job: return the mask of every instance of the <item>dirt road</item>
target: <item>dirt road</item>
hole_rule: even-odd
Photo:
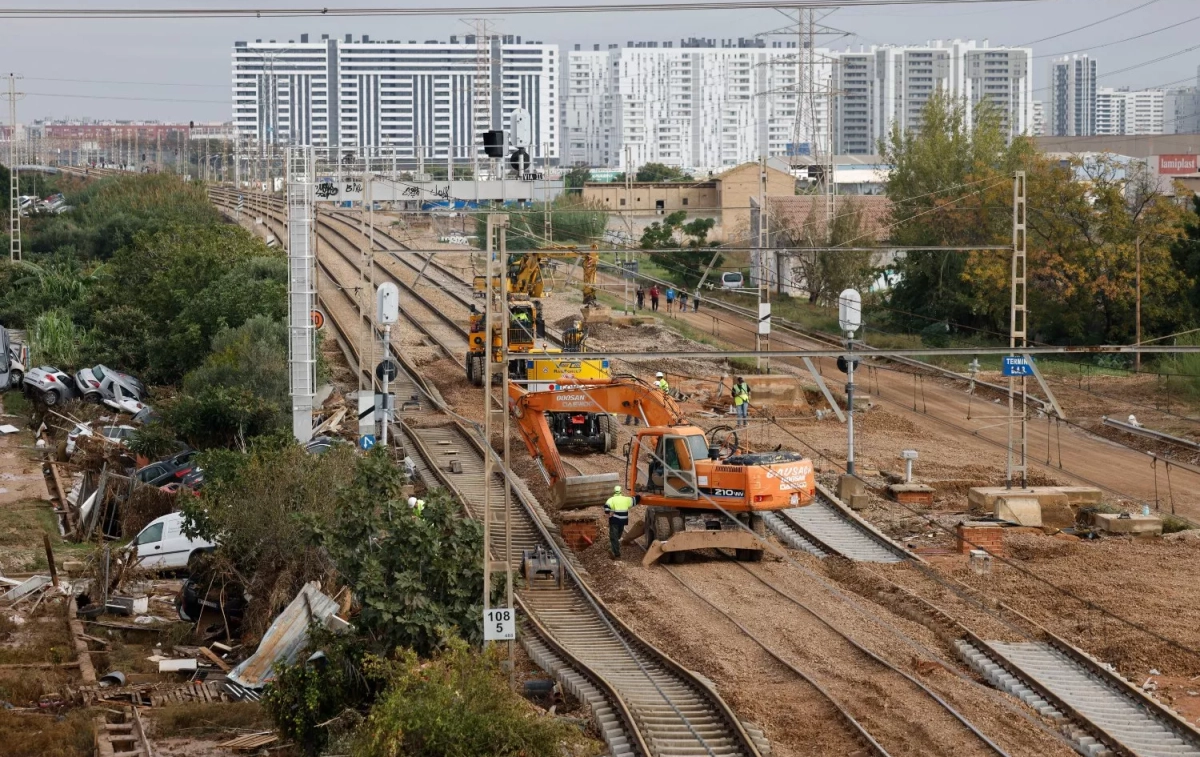
[[[1031,419],[1028,428],[1028,460],[1031,472],[1039,469],[1054,477],[1101,488],[1111,497],[1129,500],[1134,504],[1159,504],[1168,512],[1172,503],[1179,514],[1200,521],[1200,475],[1172,465],[1169,486],[1164,463],[1154,466],[1149,456],[1044,417]],[[977,453],[981,463],[1005,467],[1007,438],[1006,405],[968,395],[965,383],[927,377],[922,381],[885,363],[869,377],[871,398],[894,410],[907,412],[915,423],[931,431],[953,434],[960,445]],[[706,301],[698,312],[674,313],[669,317],[711,335],[733,348],[753,349],[755,341],[752,321],[727,310],[718,310]],[[770,334],[771,349],[826,349],[829,345],[777,328]],[[831,388],[842,388],[845,379],[832,358],[815,361]],[[776,358],[778,362],[803,369],[801,360]],[[937,450],[921,450],[923,459],[936,460]],[[859,392],[867,388],[867,376],[859,372]]]

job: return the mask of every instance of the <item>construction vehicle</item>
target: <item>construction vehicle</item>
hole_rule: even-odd
[[[548,391],[580,383],[606,382],[610,376],[610,360],[586,360],[575,355],[584,351],[585,331],[579,321],[562,333],[562,348],[548,347],[545,342],[545,325],[540,302],[535,298],[545,293],[539,264],[542,258],[563,255],[568,253],[536,251],[511,259],[508,267],[509,351],[526,353],[528,357],[511,359],[507,367],[509,380],[521,382],[529,391]],[[616,437],[611,418],[602,412],[551,413],[549,419],[556,443],[564,450],[608,452],[615,449]],[[486,316],[473,307],[470,319],[468,352],[465,365],[468,377],[476,386],[482,386],[485,376]],[[491,340],[494,362],[501,362],[502,335],[495,323]],[[487,276],[475,276],[474,287],[477,295],[486,298]],[[594,286],[585,288],[585,309],[589,298],[595,302]],[[598,252],[590,253],[593,283]],[[493,280],[495,291],[499,291],[499,280]]]
[[[688,423],[674,400],[658,389],[634,377],[621,376],[608,383],[544,392],[528,392],[510,385],[510,409],[528,449],[550,487],[556,506],[567,510],[603,504],[623,478],[618,474],[568,476],[546,415],[553,412],[597,412],[635,416],[642,422],[625,451],[624,487],[646,511],[643,520],[626,533],[627,542],[644,535],[647,552],[643,563],[649,565],[665,555],[678,562],[686,551],[711,548],[733,548],[738,559],[754,561],[761,558],[766,527],[761,513],[810,504],[816,492],[813,463],[796,452],[747,453],[738,449],[736,439],[724,448],[700,428]]]
[[[596,294],[596,288],[599,254],[594,244],[588,252],[580,251],[576,247],[555,245],[549,248],[509,253],[507,267],[508,292],[538,300],[547,294],[542,268],[545,264],[555,260],[579,260],[583,269],[582,288],[584,313],[586,321],[587,310],[599,306]],[[484,297],[486,290],[486,276],[476,275],[473,282],[475,296]],[[494,286],[498,289],[498,281],[493,281]]]

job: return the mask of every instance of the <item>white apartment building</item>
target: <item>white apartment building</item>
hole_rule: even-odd
[[[835,151],[839,154],[874,154],[880,139],[886,139],[894,125],[905,131],[920,131],[923,107],[936,91],[942,91],[965,102],[968,119],[973,119],[981,102],[989,102],[1000,115],[1005,133],[1010,137],[1031,132],[1033,128],[1033,107],[1031,77],[1032,51],[1028,48],[992,48],[985,39],[981,47],[973,40],[955,40],[947,42],[935,41],[922,46],[887,46],[834,52],[834,125]]]
[[[404,155],[465,158],[482,152],[481,131],[508,128],[511,112],[520,106],[533,115],[530,155],[557,158],[559,147],[558,85],[560,74],[557,45],[521,41],[520,37],[504,35],[477,40],[473,35],[442,41],[372,40],[368,35],[310,42],[307,34],[298,41],[236,42],[232,53],[234,124],[240,135],[260,144],[387,148]]]
[[[813,151],[812,141],[828,145],[828,119],[826,98],[814,97],[811,109],[802,101],[803,119],[797,126],[797,104],[800,85],[797,49],[780,43],[769,46],[759,40],[690,40],[674,43],[641,42],[568,52],[567,59],[564,129],[567,146],[565,156],[568,162],[623,169],[654,162],[687,169],[716,171],[756,159],[762,154],[775,155]],[[818,51],[815,79],[826,87],[833,69],[825,51]]]
[[[1161,90],[1131,91],[1127,88],[1114,89],[1102,87],[1098,89],[1096,101],[1096,135],[1144,135],[1164,133],[1165,93]]]
[[[1037,137],[1046,136],[1046,125],[1045,102],[1036,99],[1033,103],[1033,111],[1031,135]]]
[[[1165,97],[1164,110],[1164,132],[1170,134],[1187,134],[1200,133],[1200,66],[1197,66],[1197,77],[1195,86],[1185,87],[1168,90]]]
[[[1051,60],[1049,75],[1049,112],[1048,133],[1053,136],[1091,136],[1096,134],[1097,104],[1097,62],[1085,54]]]

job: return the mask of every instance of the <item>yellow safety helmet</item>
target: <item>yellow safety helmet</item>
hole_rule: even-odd
[[[622,487],[619,485],[615,486],[614,487],[614,494],[620,494],[622,491]]]

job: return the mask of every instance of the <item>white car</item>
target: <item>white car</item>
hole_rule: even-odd
[[[125,425],[111,425],[100,428],[100,435],[110,441],[123,447],[129,438],[137,431],[136,427]],[[66,453],[71,456],[76,448],[77,441],[80,436],[93,436],[95,433],[91,427],[85,424],[77,424],[75,429],[68,434],[67,440]]]
[[[138,566],[155,570],[169,570],[186,568],[193,556],[214,549],[217,544],[200,538],[190,539],[182,531],[182,513],[172,513],[156,519],[146,526],[137,536],[131,545],[136,549],[135,559]]]
[[[722,289],[738,289],[743,287],[744,283],[743,273],[734,271],[728,271],[721,274],[720,285]]]

